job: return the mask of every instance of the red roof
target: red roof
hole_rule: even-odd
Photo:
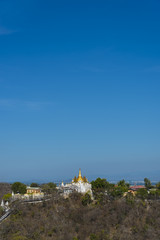
[[[146,187],[143,185],[133,185],[135,186],[130,186],[130,189],[136,189],[134,190],[144,188]]]

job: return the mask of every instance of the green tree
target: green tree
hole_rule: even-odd
[[[50,183],[42,184],[41,187],[43,192],[47,194],[51,194],[55,192],[56,190],[56,186],[58,186],[54,183],[52,182],[48,182]]]
[[[109,184],[109,181],[108,183],[106,179],[97,178],[96,180],[91,182],[93,192],[94,191],[96,190],[97,192],[97,190],[100,191],[104,191],[108,188]]]
[[[158,189],[151,189],[149,193],[149,198],[152,199],[159,199],[160,195],[160,190]]]
[[[91,182],[93,194],[95,198],[98,202],[96,203],[101,203],[105,202],[108,198],[113,197],[112,194],[113,190],[114,192],[115,186],[115,185],[110,183],[105,179],[97,178],[96,180]]]
[[[91,197],[89,193],[86,193],[82,198],[82,205],[85,206],[86,206],[92,202]]]
[[[26,192],[26,185],[20,182],[17,182],[13,183],[11,188],[14,193],[17,194],[15,193],[25,194]]]
[[[126,182],[125,182],[124,178],[123,180],[120,180],[117,184],[118,186],[125,187],[129,188],[130,184]]]
[[[160,183],[159,181],[156,185],[156,188],[159,189],[160,189]]]
[[[148,178],[144,178],[144,181],[146,189],[148,190],[152,187],[151,182]]]
[[[111,194],[114,189],[114,184],[110,184],[106,179],[97,178],[96,180],[91,182],[93,194],[95,199],[96,199],[98,204],[102,204],[105,203],[108,198],[112,197],[112,195]]]
[[[36,183],[32,183],[31,182],[30,187],[38,187],[40,186]]]
[[[129,183],[125,182],[124,178],[123,180],[120,180],[114,188],[113,187],[111,192],[110,190],[110,195],[115,198],[119,198],[123,196],[125,192],[128,192],[130,184],[129,186]]]
[[[115,198],[119,198],[123,196],[126,191],[127,193],[128,189],[126,186],[115,186],[115,187],[111,193],[111,196]]]
[[[148,198],[148,191],[146,189],[142,188],[140,190],[139,188],[136,194],[137,197],[143,199],[143,200]]]
[[[158,198],[160,197],[160,189],[156,190],[157,199]]]
[[[126,202],[129,204],[133,205],[135,202],[135,196],[130,192],[128,192],[125,198],[126,198]]]
[[[90,233],[90,240],[98,240],[98,239],[97,235],[92,233],[91,235]]]
[[[55,183],[51,182],[49,182],[48,185],[50,188],[55,190],[57,185]]]

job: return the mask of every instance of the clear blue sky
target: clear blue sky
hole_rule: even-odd
[[[67,179],[77,174],[80,166],[84,175],[90,178],[98,176],[109,178],[133,178],[142,179],[146,177],[160,180],[160,13],[160,0],[150,1],[122,1],[116,0],[92,1],[16,0],[0,0],[0,165],[0,181],[12,181],[19,180],[24,181],[29,179],[42,180]]]

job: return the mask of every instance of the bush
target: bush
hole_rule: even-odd
[[[90,236],[90,240],[98,240],[97,236],[95,235],[97,234],[91,234]]]
[[[92,202],[91,197],[89,193],[86,193],[82,198],[82,205],[85,206],[91,203]]]
[[[6,194],[3,196],[3,198],[5,201],[11,200],[10,199],[12,196],[12,194],[10,193]]]
[[[144,199],[148,199],[148,193],[146,189],[142,188],[143,189],[139,189],[136,194],[137,197],[140,198],[144,200]]]
[[[4,211],[2,207],[0,205],[0,217],[2,215]]]
[[[156,185],[156,188],[160,190],[160,183],[159,181]]]
[[[55,192],[56,190],[56,186],[58,186],[54,183],[52,182],[48,182],[50,183],[42,184],[41,187],[43,192],[47,194],[51,194]]]

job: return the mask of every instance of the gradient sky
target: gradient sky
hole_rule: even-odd
[[[160,0],[151,1],[145,0],[126,1],[120,0],[91,1],[17,0],[0,0],[0,7],[0,181],[14,181],[39,180],[44,181],[71,178],[78,174],[79,166],[89,179],[99,176],[109,179],[125,178],[130,179],[142,179],[146,177],[160,180],[160,13]]]

